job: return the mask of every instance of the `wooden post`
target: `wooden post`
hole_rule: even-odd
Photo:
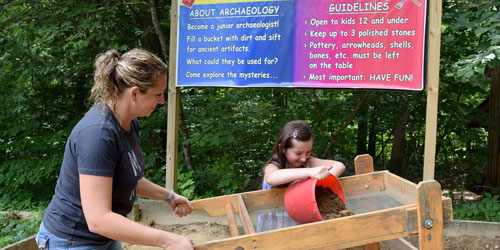
[[[178,0],[171,0],[171,20],[170,39],[169,66],[168,93],[168,104],[167,127],[166,164],[166,182],[165,187],[167,188],[176,190],[177,173],[178,137],[179,112],[180,102],[180,88],[176,88],[176,68],[177,66],[175,62],[177,57],[177,41],[178,7]]]
[[[419,246],[420,250],[444,250],[444,240],[443,238],[444,230],[443,209],[440,185],[436,180],[421,181],[417,186],[417,208],[418,228]]]
[[[355,157],[354,162],[355,171],[355,175],[370,173],[374,172],[374,168],[373,161],[372,157],[368,154],[362,154],[364,155],[359,155]],[[380,243],[377,242],[375,243],[368,244],[363,246],[365,250],[379,250],[380,248]]]
[[[138,222],[139,220],[140,222],[141,217],[140,208],[138,203],[134,203],[133,207],[133,211],[134,221]]]
[[[355,175],[356,175],[375,172],[374,171],[373,160],[371,156],[368,154],[362,154],[364,155],[359,155],[355,157],[354,161],[355,171]]]
[[[428,22],[428,46],[426,55],[427,57],[427,103],[426,122],[425,139],[424,162],[424,167],[423,180],[430,180],[434,179],[435,158],[436,144],[437,115],[439,84],[440,50],[441,22],[442,4],[442,0],[433,0],[428,2],[429,13]]]

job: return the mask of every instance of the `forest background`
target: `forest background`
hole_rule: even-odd
[[[122,52],[137,47],[152,51],[169,63],[170,1],[157,0],[141,1],[112,1],[40,0],[34,1],[0,0],[0,128],[0,210],[43,210],[53,194],[67,138],[72,128],[89,108],[88,96],[92,83],[93,62],[96,55],[112,48]],[[388,170],[416,183],[422,180],[423,170],[426,101],[426,92],[344,90],[334,89],[284,89],[181,88],[178,182],[179,192],[192,200],[259,189],[262,178],[262,167],[270,156],[279,128],[289,120],[305,119],[315,131],[314,153],[319,157],[342,160],[349,168],[346,174],[351,173],[354,156],[367,153],[373,156],[376,170]],[[443,0],[440,75],[435,177],[444,189],[481,191],[486,193],[490,206],[484,209],[483,219],[500,221],[499,187],[484,186],[484,178],[488,155],[487,138],[488,114],[477,108],[489,97],[490,79],[484,75],[485,69],[500,66],[500,16],[498,3],[494,0]],[[156,110],[150,118],[140,120],[142,145],[146,167],[146,177],[163,186],[165,182],[166,134],[167,108],[165,104]],[[473,214],[464,209],[463,217]]]

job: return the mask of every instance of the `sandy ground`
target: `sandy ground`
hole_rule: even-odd
[[[445,236],[445,250],[487,250],[491,249],[492,250],[496,250],[500,249],[500,231],[498,236],[494,239],[486,238],[481,238],[477,236],[466,235],[453,237],[451,236]],[[418,247],[418,240],[417,236],[404,238],[408,241],[413,245]]]
[[[215,223],[203,222],[198,223],[194,223],[182,225],[153,225],[152,227],[173,233],[183,235],[193,240],[197,244],[220,239],[228,238],[230,237],[229,230],[228,226]],[[133,245],[126,243],[122,243],[123,250],[147,250],[160,249],[162,248],[151,247],[145,246]]]

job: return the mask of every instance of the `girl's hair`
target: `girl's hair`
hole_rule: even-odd
[[[287,161],[284,150],[293,147],[294,140],[299,141],[306,142],[314,138],[313,132],[309,126],[305,121],[301,120],[295,120],[287,123],[280,129],[277,140],[274,146],[271,158],[267,161],[266,165],[271,164],[275,164],[279,169],[287,168]]]
[[[91,90],[91,94],[89,99],[94,106],[99,102],[104,103],[110,101],[114,104],[121,93],[126,89],[136,85],[142,93],[146,92],[149,88],[153,87],[154,81],[167,71],[167,65],[160,60],[157,56],[150,52],[140,49],[133,49],[120,56],[120,53],[112,49],[97,55],[94,67],[94,84]]]

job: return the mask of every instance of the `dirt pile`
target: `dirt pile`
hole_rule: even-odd
[[[323,219],[326,220],[343,217],[355,214],[350,210],[346,209],[346,208],[341,198],[340,198],[335,194],[328,189],[317,186],[315,192],[317,205],[320,213]]]
[[[158,225],[151,221],[143,221],[143,223],[154,228],[185,236],[193,240],[197,244],[221,239],[230,238],[229,228],[228,226],[215,223],[203,222],[186,224],[168,225]],[[151,250],[162,249],[154,247],[134,245],[122,242],[122,246],[124,250]]]

